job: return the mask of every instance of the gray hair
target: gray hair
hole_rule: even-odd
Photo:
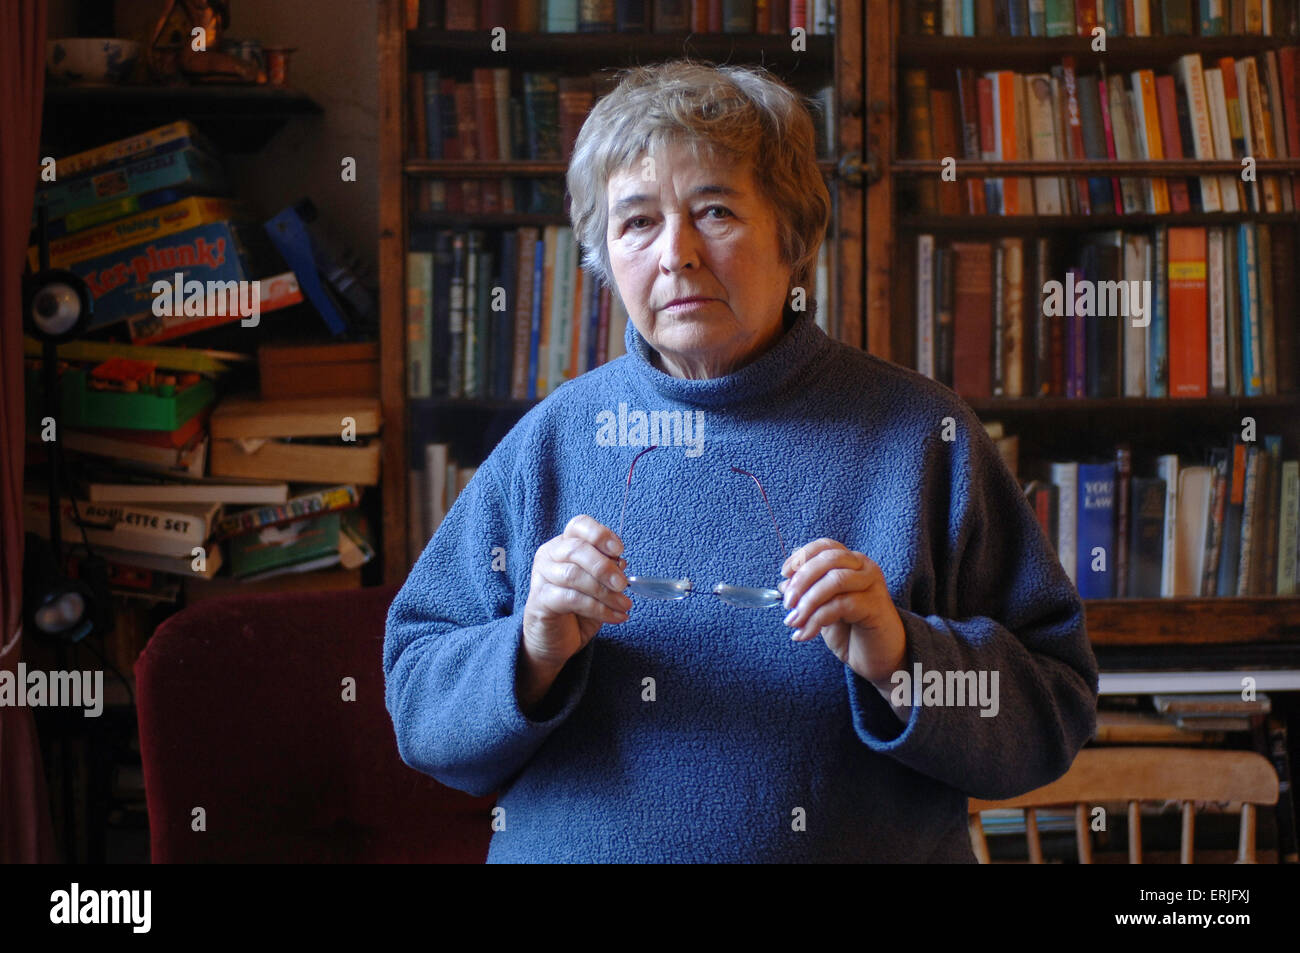
[[[816,138],[808,100],[760,66],[720,66],[681,59],[619,71],[616,87],[596,103],[577,137],[566,178],[573,232],[582,249],[582,266],[605,286],[615,288],[607,247],[608,207],[607,185],[611,176],[632,166],[639,158],[674,143],[686,147],[698,162],[705,154],[750,168],[762,195],[773,207],[778,223],[781,260],[792,268],[792,287],[805,287],[811,296],[818,253],[830,220],[830,197],[816,160]]]

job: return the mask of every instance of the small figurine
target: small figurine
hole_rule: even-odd
[[[266,84],[266,72],[255,63],[219,51],[221,32],[230,25],[230,0],[168,0],[163,13],[151,36],[148,51],[148,63],[155,77],[161,81],[177,81],[181,75],[199,82],[226,82]],[[203,50],[195,50],[195,29],[202,30]]]

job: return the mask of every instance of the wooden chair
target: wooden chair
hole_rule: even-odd
[[[1182,803],[1181,864],[1192,863],[1195,802],[1241,802],[1238,863],[1255,863],[1255,806],[1276,804],[1278,793],[1278,777],[1269,761],[1255,752],[1201,749],[1138,747],[1083,748],[1067,773],[1057,781],[1018,797],[1000,801],[969,800],[969,822],[972,845],[979,863],[991,863],[980,814],[984,810],[1024,808],[1030,863],[1041,864],[1043,859],[1035,809],[1051,806],[1073,807],[1079,863],[1092,863],[1088,806],[1101,802],[1127,802],[1129,863],[1141,864],[1141,832],[1139,802],[1176,800]]]

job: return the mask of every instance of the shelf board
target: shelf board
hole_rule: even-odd
[[[1108,599],[1084,601],[1088,633],[1093,646],[1155,646],[1290,643],[1300,643],[1300,596],[1248,596],[1229,598]]]
[[[403,163],[403,170],[408,176],[417,177],[486,179],[503,177],[548,177],[565,175],[569,164],[567,160],[449,160],[409,159]],[[836,169],[836,161],[828,159],[819,159],[817,163],[824,175],[832,176]],[[1300,168],[1299,160],[1296,167]]]
[[[958,178],[973,176],[994,177],[1042,175],[1109,178],[1119,176],[1194,176],[1215,173],[1240,173],[1242,166],[1236,159],[1199,160],[1195,159],[1169,160],[1019,160],[977,161],[958,158],[954,170]],[[943,167],[938,159],[893,159],[890,170],[897,176],[939,175]],[[1256,166],[1258,174],[1282,174],[1300,172],[1300,158],[1256,159]]]
[[[560,214],[553,215],[521,213],[481,213],[477,214],[440,212],[411,213],[410,223],[413,228],[442,228],[463,229],[467,227],[489,228],[494,227],[514,228],[527,227],[544,227],[550,225],[570,226],[571,222],[567,216]]]
[[[62,152],[141,132],[178,119],[191,119],[222,151],[239,153],[256,152],[292,117],[322,113],[322,107],[303,92],[282,86],[206,85],[182,85],[48,86],[45,94],[43,143]]]
[[[599,32],[587,33],[548,33],[511,32],[506,39],[511,69],[575,69],[586,71],[644,64],[686,56],[696,60],[711,60],[717,63],[758,62],[796,84],[803,75],[811,81],[824,81],[833,67],[834,37],[830,35],[808,35],[806,51],[793,52],[789,35],[782,34],[640,33]],[[490,31],[448,31],[417,29],[406,32],[408,64],[413,69],[444,69],[500,62],[503,53],[493,51]]]
[[[1092,413],[1103,411],[1132,411],[1136,410],[1169,411],[1251,408],[1285,408],[1300,405],[1300,394],[1291,394],[1251,396],[1215,395],[1201,398],[1136,397],[1083,398],[1049,397],[1033,397],[963,398],[969,406],[978,413],[995,413],[1022,412],[1036,414],[1046,412],[1073,411]]]
[[[526,399],[522,400],[489,398],[457,398],[441,396],[424,398],[409,398],[407,402],[410,409],[424,412],[435,411],[466,411],[484,413],[506,410],[517,410],[522,414],[541,400]]]
[[[1093,50],[1091,36],[1035,37],[975,37],[902,35],[898,38],[897,60],[901,67],[982,66],[993,69],[1035,67],[1048,68],[1059,63],[1064,55],[1076,56],[1076,72],[1093,71],[1103,58],[1107,65],[1144,67],[1163,66],[1188,53],[1201,53],[1214,58],[1247,56],[1295,43],[1297,38],[1281,36],[1239,35],[1215,37],[1187,36],[1134,37],[1107,36],[1105,52]]]
[[[899,217],[898,226],[902,229],[932,232],[1011,232],[1020,231],[1038,233],[1053,231],[1072,232],[1079,229],[1120,229],[1169,225],[1191,226],[1196,225],[1217,226],[1234,225],[1243,222],[1293,224],[1297,221],[1296,213],[1247,212],[1209,213],[1199,212],[1160,214],[1147,213],[1080,215],[969,215],[906,214]]]

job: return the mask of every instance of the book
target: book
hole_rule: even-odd
[[[253,532],[269,526],[278,526],[330,512],[348,510],[360,504],[361,490],[355,485],[341,485],[323,488],[282,500],[278,504],[228,513],[217,522],[214,528],[214,535],[219,539],[225,539]]]
[[[1115,494],[1116,476],[1114,462],[1109,461],[1104,463],[1077,463],[1078,497],[1077,520],[1077,585],[1080,597],[1086,599],[1114,598]]]
[[[90,545],[176,557],[190,557],[195,546],[204,546],[210,535],[212,526],[222,508],[219,503],[107,504],[62,499],[61,503],[62,517],[61,533],[64,539],[73,542],[85,539]],[[24,492],[24,523],[26,531],[49,539],[49,500],[45,493],[35,490]]]
[[[232,505],[265,503],[269,504],[284,503],[288,498],[288,484],[257,481],[235,481],[230,478],[221,479],[204,477],[183,479],[177,476],[166,476],[118,471],[113,482],[92,481],[85,484],[86,497],[94,503],[126,503],[213,502]]]
[[[1207,396],[1208,365],[1207,340],[1207,236],[1205,227],[1170,227],[1167,232],[1168,242],[1168,332],[1169,378],[1168,391],[1170,398]]]
[[[356,569],[374,555],[355,510],[344,513],[329,512],[311,519],[267,527],[232,539],[229,543],[231,574],[234,578],[255,581],[271,578],[282,574],[305,572],[338,565],[345,569]]]

